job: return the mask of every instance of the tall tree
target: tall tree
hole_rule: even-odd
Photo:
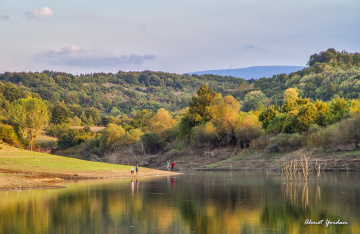
[[[64,102],[57,102],[59,103],[55,104],[51,111],[51,121],[49,122],[56,124],[69,123],[69,111]]]
[[[160,108],[155,115],[152,116],[148,121],[148,127],[149,131],[153,132],[159,135],[162,132],[174,126],[175,122],[175,121],[171,116],[168,111],[163,108]]]
[[[258,90],[259,91],[252,91],[246,94],[245,93],[244,100],[244,105],[243,103],[244,111],[246,111],[255,110],[260,102],[266,102],[266,97],[264,93],[262,91]]]
[[[197,123],[210,121],[209,120],[211,119],[210,108],[212,101],[216,98],[220,96],[219,94],[213,91],[212,87],[210,87],[206,85],[205,85],[198,88],[200,89],[196,92],[197,96],[192,98],[189,103],[189,113],[193,122]]]
[[[49,120],[49,113],[47,105],[40,99],[30,97],[26,98],[22,98],[14,102],[14,106],[12,108],[10,112],[10,118],[12,119],[13,123],[18,125],[23,129],[25,134],[25,138],[29,140],[30,146],[30,150],[34,149],[33,148],[34,140],[37,136],[42,127],[48,124]]]

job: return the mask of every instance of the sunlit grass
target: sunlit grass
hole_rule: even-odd
[[[103,130],[105,127],[94,126],[90,126],[90,130],[93,132],[97,132]],[[71,129],[82,129],[86,126],[70,126]]]
[[[48,142],[53,141],[57,141],[57,138],[49,136],[43,135],[44,134],[39,134],[36,139],[35,142],[39,144]]]
[[[129,170],[130,166],[111,164],[102,163],[98,162],[94,162],[59,156],[48,154],[24,150],[8,146],[0,143],[0,168],[4,169],[19,170],[39,172],[63,171],[64,172],[73,170],[82,171],[115,170]]]
[[[359,156],[360,154],[360,150],[354,150],[356,151],[351,151],[343,153],[338,153],[334,156],[338,158],[350,156]]]

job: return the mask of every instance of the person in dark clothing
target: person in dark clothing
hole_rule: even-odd
[[[171,172],[173,170],[175,166],[175,162],[173,161],[171,165]]]

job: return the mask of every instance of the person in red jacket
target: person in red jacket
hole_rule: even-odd
[[[175,162],[173,161],[171,165],[171,172],[173,170],[175,166]]]

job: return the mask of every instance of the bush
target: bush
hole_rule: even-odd
[[[50,136],[55,137],[60,137],[60,135],[64,132],[68,131],[70,128],[71,127],[67,124],[58,124],[60,125],[55,124],[51,124],[45,129],[45,133]]]
[[[281,114],[275,118],[271,120],[270,121],[266,129],[266,133],[270,133],[277,134],[281,132],[283,128],[286,118],[286,114]]]
[[[0,124],[0,140],[11,145],[18,146],[20,145],[17,135],[15,131],[12,127],[8,125],[4,125]]]
[[[206,124],[200,125],[193,128],[192,131],[191,140],[193,145],[194,144],[196,146],[202,146],[203,144],[207,144],[206,145],[214,143],[216,141],[217,135],[216,129],[212,122],[207,122]]]
[[[159,138],[157,134],[152,132],[148,133],[147,133],[141,136],[141,141],[143,145],[146,152],[146,153],[150,154],[154,154],[158,152],[160,149]]]
[[[263,131],[261,126],[259,125],[248,125],[250,126],[245,126],[237,129],[235,130],[235,134],[238,144],[242,145],[244,148],[250,146],[250,142],[255,139],[258,138],[263,135]]]
[[[348,144],[353,142],[355,141],[359,141],[360,137],[360,117],[358,116],[354,118],[343,120],[339,123],[334,126],[336,127],[331,128],[331,144],[334,145]]]
[[[249,148],[256,149],[264,149],[269,145],[270,141],[270,137],[266,135],[264,136],[262,136],[258,138],[252,140],[249,145],[251,147]]]
[[[288,149],[295,150],[300,148],[303,146],[304,138],[305,140],[304,136],[299,134],[300,133],[290,134],[286,134],[282,133],[270,139],[271,143],[283,148]]]
[[[60,149],[64,149],[78,145],[83,142],[92,135],[91,130],[89,133],[88,129],[84,128],[85,129],[69,129],[66,131],[62,132],[60,136],[58,138],[58,148]]]
[[[257,116],[252,114],[247,114],[243,116],[242,116],[240,120],[238,122],[234,131],[234,133],[237,143],[244,147],[244,148],[249,146],[251,141],[262,136],[264,132],[261,125],[262,125]]]
[[[41,148],[41,150],[47,151],[51,151],[56,149],[57,147],[57,142],[55,141],[47,141],[49,142],[44,142],[36,144]]]
[[[91,154],[94,154],[99,155],[100,153],[99,149],[100,147],[100,138],[94,138],[93,137],[86,139],[86,140],[80,147],[79,152],[81,156],[86,158],[91,156]]]
[[[311,126],[307,133],[306,140],[306,144],[312,146],[321,146],[325,147],[332,146],[354,143],[360,139],[360,116],[357,116],[354,118],[347,119],[335,124],[327,126],[326,128],[321,128],[317,126]]]

